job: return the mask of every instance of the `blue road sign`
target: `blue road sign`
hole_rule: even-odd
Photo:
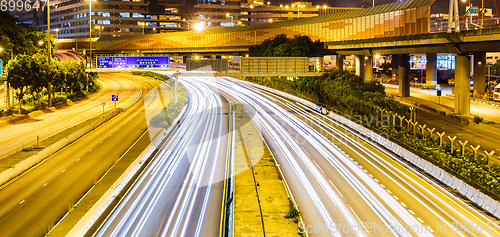
[[[3,63],[1,58],[0,61],[0,77],[3,73]]]
[[[118,95],[112,95],[112,101],[118,101]]]

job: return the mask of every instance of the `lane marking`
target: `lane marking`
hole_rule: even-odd
[[[412,210],[408,210],[410,214],[415,215],[415,214]]]
[[[24,140],[21,140],[8,146],[9,147],[13,146],[26,140],[27,139],[22,139]]]
[[[49,183],[46,183],[42,186],[44,187]]]
[[[75,118],[71,120],[70,121],[70,122],[75,120],[79,118],[80,118],[80,116]]]
[[[387,189],[386,191],[390,194],[393,193],[391,191]]]
[[[379,180],[377,179],[373,179],[378,183],[379,183]]]
[[[417,221],[418,219],[421,223],[425,223],[424,222],[421,218],[417,218]]]
[[[79,158],[76,160],[79,161],[81,159]]]
[[[61,172],[64,173],[66,171],[64,170]]]
[[[329,181],[331,184],[339,194],[343,199],[343,196],[333,183],[330,179]]]
[[[394,199],[398,200],[400,199],[396,196],[393,196]]]
[[[24,200],[20,202],[19,205],[23,204],[25,201],[26,200]]]
[[[88,151],[91,152],[93,150],[91,149]]]
[[[384,188],[385,188],[385,185],[381,184],[379,185]]]
[[[370,233],[369,230],[367,230],[364,224],[356,213],[352,208],[353,207],[349,207],[350,209],[356,217],[359,222],[360,224],[361,222],[361,224],[368,233]]]
[[[400,202],[401,205],[406,208],[407,206],[402,202]]]
[[[321,168],[316,162],[314,159],[313,161],[321,172],[324,174],[326,173],[321,169]]]

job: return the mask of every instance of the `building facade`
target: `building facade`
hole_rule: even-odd
[[[52,0],[50,3],[50,14],[51,32],[55,39],[88,39],[92,33],[92,38],[101,37],[115,37],[120,36],[166,32],[171,32],[181,30],[181,24],[182,20],[180,15],[179,10],[185,0],[177,0],[173,1],[159,0],[110,1],[98,0]],[[47,11],[38,10],[15,12],[20,22],[34,25],[47,30]]]

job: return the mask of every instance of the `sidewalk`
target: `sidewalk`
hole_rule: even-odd
[[[421,124],[425,124],[430,128],[435,128],[437,132],[446,132],[445,138],[449,137],[457,136],[457,140],[468,140],[469,142],[467,146],[471,145],[475,146],[480,145],[480,152],[495,150],[495,160],[498,160],[497,156],[500,152],[500,139],[496,138],[500,135],[500,124],[487,124],[486,121],[500,121],[500,109],[495,106],[471,102],[471,116],[467,117],[457,115],[453,113],[454,98],[449,96],[441,96],[441,103],[438,104],[438,97],[430,94],[431,90],[423,90],[411,88],[410,97],[398,97],[399,91],[396,85],[385,85],[387,95],[393,95],[398,100],[406,104],[411,105],[417,108],[417,121]],[[484,118],[483,122],[479,124],[475,124],[473,120],[474,113]]]

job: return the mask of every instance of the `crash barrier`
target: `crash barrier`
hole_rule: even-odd
[[[100,118],[92,122],[86,126],[68,136],[49,146],[40,151],[33,155],[27,158],[10,168],[0,173],[0,184],[5,183],[42,161],[49,156],[75,140],[85,134],[89,132],[103,123],[108,120],[112,118],[124,110],[120,108],[116,109]]]
[[[342,116],[327,110],[316,104],[306,100],[290,94],[250,82],[246,82],[256,87],[305,105],[311,108],[321,112],[336,121],[350,128],[375,142],[410,162],[417,167],[425,171],[448,186],[465,196],[470,200],[498,218],[500,218],[500,203],[487,195],[478,190],[433,164],[384,137],[355,122],[348,119]]]

